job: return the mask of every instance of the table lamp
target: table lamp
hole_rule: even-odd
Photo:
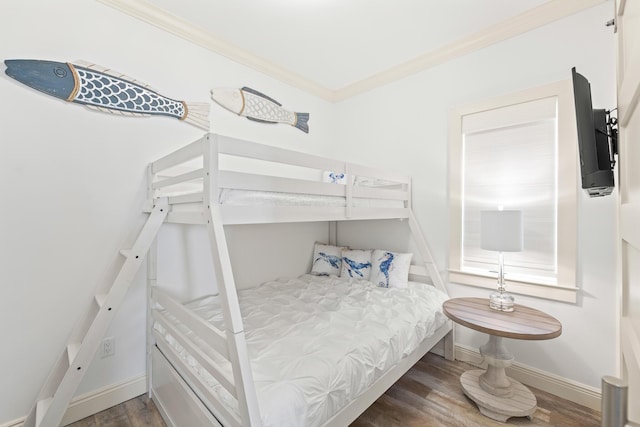
[[[522,212],[519,210],[492,210],[490,211],[481,211],[481,241],[480,245],[482,249],[499,252],[498,286],[496,291],[491,294],[489,300],[489,304],[492,309],[509,312],[514,310],[514,297],[506,291],[504,277],[504,261],[503,252],[517,252],[523,250],[523,239]]]

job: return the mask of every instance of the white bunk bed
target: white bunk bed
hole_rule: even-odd
[[[148,373],[150,393],[169,426],[259,426],[301,422],[316,425],[346,426],[354,420],[427,352],[441,341],[445,357],[452,358],[452,324],[441,314],[441,300],[447,293],[411,208],[411,183],[408,177],[339,161],[208,133],[202,138],[150,164],[148,170],[148,211],[160,204],[168,209],[166,223],[205,224],[209,234],[218,294],[187,302],[176,300],[157,282],[157,248],[151,247],[148,260],[149,294],[149,354]],[[410,270],[410,289],[384,289],[359,280],[340,281],[335,277],[314,278],[308,275],[288,281],[274,281],[246,290],[236,290],[223,225],[293,222],[330,221],[331,245],[336,243],[335,220],[406,219],[419,251]],[[274,366],[292,364],[289,359],[258,357],[279,347],[282,353],[291,353],[291,347],[305,347],[304,332],[291,333],[291,341],[266,349],[269,337],[335,315],[334,307],[348,305],[349,317],[343,318],[340,331],[348,323],[363,325],[360,316],[367,317],[362,302],[354,301],[354,294],[367,294],[367,302],[378,298],[382,306],[396,297],[401,310],[415,314],[412,338],[380,335],[370,328],[348,333],[370,335],[372,341],[391,340],[393,349],[373,351],[378,356],[368,374],[339,392],[339,397],[327,398],[332,404],[318,404],[310,410],[298,401],[302,395],[314,401],[313,390],[299,390],[301,383],[285,378],[276,385],[256,358]],[[270,322],[263,316],[270,311],[279,314],[301,303],[296,298],[304,300],[299,317],[295,311],[288,313],[293,323],[278,328],[282,320]],[[322,286],[332,286],[330,308],[325,311],[308,307],[315,297],[327,305],[326,289]],[[315,347],[329,349],[340,337],[330,330],[327,336],[331,343],[314,343]],[[345,176],[338,183],[328,182],[328,173]],[[292,412],[311,411],[307,418],[295,418]],[[255,332],[263,325],[272,323],[275,330]],[[269,309],[260,308],[260,299],[269,299]],[[331,394],[312,382],[318,393]],[[309,340],[317,340],[320,334],[310,333]],[[342,366],[340,360],[324,364]],[[425,325],[425,316],[432,320]],[[305,310],[314,312],[306,317]]]

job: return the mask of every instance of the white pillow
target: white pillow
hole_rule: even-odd
[[[340,275],[342,277],[348,277],[360,279],[369,280],[371,272],[371,265],[372,250],[352,250],[344,249],[342,252],[342,267]]]
[[[342,172],[323,171],[323,182],[339,184],[346,184],[346,174]]]
[[[313,259],[311,273],[317,275],[321,275],[325,276],[330,275],[339,275],[341,270],[342,262],[342,250],[347,248],[338,246],[328,245],[316,242],[314,245]]]
[[[370,281],[382,287],[408,288],[408,277],[410,265],[412,257],[412,253],[401,253],[378,249],[373,251],[372,256],[372,268]]]

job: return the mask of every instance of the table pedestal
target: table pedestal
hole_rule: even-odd
[[[487,343],[479,349],[488,366],[486,371],[480,370],[473,370],[465,372],[461,377],[461,383],[464,393],[477,404],[482,414],[497,421],[506,422],[509,417],[531,417],[537,407],[537,402],[535,397],[529,389],[520,383],[508,377],[505,372],[505,368],[510,367],[514,359],[512,355],[502,343],[502,337],[490,335]]]

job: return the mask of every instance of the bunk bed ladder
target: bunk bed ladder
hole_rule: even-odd
[[[39,394],[37,400],[26,417],[23,427],[55,427],[59,425],[74,394],[96,352],[117,308],[119,307],[168,213],[168,204],[166,199],[158,199],[132,248],[120,252],[126,258],[113,283],[105,294],[96,295],[86,315],[76,326],[71,334],[66,347],[55,364]]]

